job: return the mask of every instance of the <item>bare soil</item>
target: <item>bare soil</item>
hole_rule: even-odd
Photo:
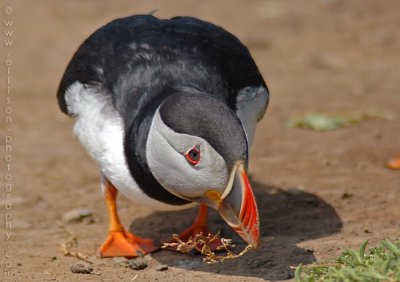
[[[383,165],[388,158],[400,156],[400,68],[400,1],[345,0],[297,1],[280,0],[188,1],[43,1],[2,1],[2,10],[7,3],[13,7],[13,47],[2,46],[2,62],[9,53],[13,61],[11,71],[12,124],[8,127],[2,122],[2,153],[5,149],[4,136],[12,134],[12,188],[8,202],[12,203],[12,227],[10,240],[6,241],[5,206],[7,193],[4,188],[5,161],[2,165],[0,265],[0,281],[252,281],[292,279],[294,266],[331,258],[347,247],[355,247],[368,238],[372,247],[385,238],[395,239],[400,237],[400,171],[388,170]],[[249,47],[271,91],[271,100],[267,114],[259,125],[252,151],[250,170],[261,218],[261,246],[257,251],[248,253],[238,259],[215,265],[203,264],[200,256],[191,256],[163,250],[146,257],[149,265],[145,270],[133,270],[119,265],[112,259],[98,259],[96,252],[107,233],[107,214],[100,190],[96,166],[72,136],[72,121],[59,111],[54,95],[66,65],[79,44],[98,27],[115,18],[140,13],[147,13],[156,8],[158,17],[192,15],[219,24],[235,34]],[[197,210],[168,213],[155,212],[132,204],[121,196],[119,200],[119,209],[123,222],[138,234],[160,240],[188,228]],[[313,111],[354,115],[373,112],[390,118],[371,118],[351,127],[323,133],[303,129],[284,128],[285,121]],[[63,214],[75,208],[88,208],[93,214],[92,218],[67,225],[78,237],[79,245],[73,249],[88,255],[93,261],[91,274],[74,274],[69,267],[79,261],[75,258],[62,256],[60,244],[68,239],[68,234],[55,223]],[[245,246],[214,212],[210,218],[211,229],[239,242],[239,249]],[[2,63],[2,115],[5,107],[6,69]],[[169,265],[168,270],[161,272],[156,270],[159,264]],[[11,275],[5,278],[6,263],[11,265]],[[6,249],[11,257],[6,259]]]

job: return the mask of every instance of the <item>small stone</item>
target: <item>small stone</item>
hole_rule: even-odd
[[[134,270],[140,270],[144,269],[148,266],[147,262],[142,259],[133,259],[135,260],[130,260],[127,266],[128,267]]]
[[[347,199],[353,197],[354,195],[350,193],[345,192],[345,193],[342,194],[341,199]]]
[[[300,186],[301,187],[294,187],[287,189],[287,192],[292,195],[299,195],[303,193],[304,193],[304,187]]]
[[[168,265],[158,264],[160,265],[157,265],[155,269],[157,270],[155,271],[164,271],[168,270]]]
[[[50,259],[53,261],[57,260],[57,258],[58,257],[54,256]]]
[[[88,217],[92,215],[91,211],[85,208],[79,208],[67,212],[62,216],[62,220],[65,222],[78,222],[82,220],[84,218]]]
[[[29,223],[21,220],[16,220],[13,226],[13,228],[18,229],[28,229],[32,227],[32,224]]]
[[[73,273],[86,274],[90,274],[93,270],[93,269],[90,265],[86,263],[78,262],[70,267],[70,271]]]
[[[363,228],[363,232],[367,234],[371,234],[373,232],[369,230],[367,226],[364,226]]]

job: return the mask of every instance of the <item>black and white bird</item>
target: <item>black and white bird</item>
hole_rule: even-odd
[[[116,197],[118,190],[135,203],[159,210],[178,210],[200,205],[199,213],[192,227],[179,235],[184,240],[200,232],[207,233],[207,207],[215,208],[226,222],[247,242],[255,247],[259,244],[259,218],[255,200],[246,172],[249,159],[249,149],[253,139],[257,121],[262,118],[267,107],[269,94],[268,89],[248,50],[235,36],[218,26],[192,17],[177,17],[170,19],[161,19],[148,15],[136,15],[115,20],[95,31],[77,50],[66,69],[58,90],[58,103],[63,112],[75,118],[74,134],[88,153],[97,163],[100,171],[102,188],[106,200],[110,218],[108,237],[99,250],[103,257],[119,256],[132,257],[154,251],[157,247],[152,240],[136,236],[124,229],[117,216]]]

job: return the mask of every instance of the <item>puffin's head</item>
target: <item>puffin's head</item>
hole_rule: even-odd
[[[150,129],[146,146],[146,156],[149,167],[153,175],[162,186],[171,193],[181,198],[215,208],[226,222],[248,243],[257,248],[259,241],[259,218],[256,204],[246,171],[248,159],[248,147],[246,134],[240,120],[232,110],[225,104],[207,94],[202,93],[196,94],[179,93],[171,96],[164,101],[155,113]]]

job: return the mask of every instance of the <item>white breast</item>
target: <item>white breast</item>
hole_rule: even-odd
[[[123,143],[124,138],[123,121],[119,114],[112,105],[110,96],[100,93],[96,86],[87,86],[75,81],[67,90],[65,97],[69,112],[77,119],[74,128],[74,134],[89,154],[97,163],[102,174],[121,192],[136,204],[143,205],[156,210],[177,210],[191,207],[194,205],[177,206],[165,204],[148,197],[139,187],[131,175],[126,162],[125,157]]]

